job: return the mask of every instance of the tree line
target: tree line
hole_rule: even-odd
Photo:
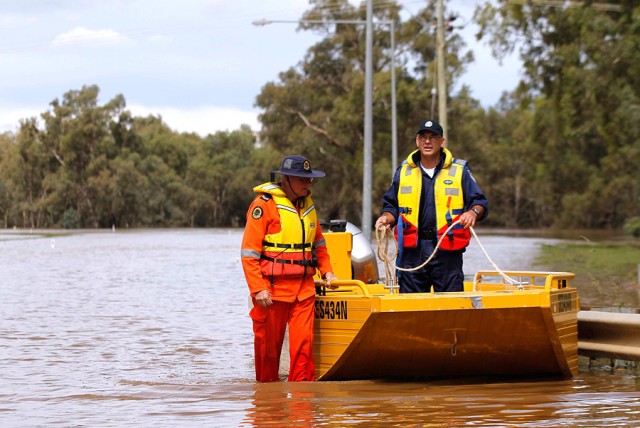
[[[276,81],[266,83],[255,102],[262,110],[259,133],[247,127],[206,136],[172,131],[158,116],[133,117],[120,95],[100,106],[98,86],[85,86],[51,102],[50,109],[37,118],[22,119],[17,132],[0,135],[0,222],[5,227],[242,227],[254,186],[268,180],[270,170],[277,169],[282,155],[296,153],[307,155],[314,166],[328,174],[314,184],[314,198],[322,218],[343,218],[361,225],[365,43],[365,26],[332,24],[336,20],[365,20],[365,6],[355,7],[346,0],[314,0],[302,19],[300,28],[324,35],[296,66],[282,72]],[[503,2],[478,6],[474,17],[480,28],[478,36],[492,45],[497,58],[517,48],[523,61],[522,80],[513,91],[505,93],[495,106],[484,108],[465,85],[454,92],[460,77],[474,57],[455,30],[446,33],[446,66],[448,93],[448,145],[455,156],[469,161],[473,174],[490,200],[491,213],[485,224],[502,227],[619,228],[640,217],[640,1],[622,1],[616,9],[602,10],[588,6],[575,7]],[[375,2],[375,21],[394,21],[396,30],[396,88],[399,152],[401,160],[415,148],[414,135],[418,122],[429,117],[434,105],[431,90],[436,70],[435,1],[405,20],[396,1]],[[373,220],[391,178],[391,108],[390,37],[385,26],[374,26],[373,157]]]
[[[103,105],[98,104],[99,88],[95,85],[67,92],[61,101],[53,100],[51,110],[42,114],[42,125],[34,118],[23,120],[16,135],[0,135],[0,213],[4,227],[45,228],[154,227],[214,227],[243,225],[246,208],[251,199],[249,183],[267,180],[268,174],[263,172],[273,164],[273,154],[266,149],[256,147],[254,133],[246,126],[232,132],[222,132],[202,138],[194,134],[173,132],[159,117],[132,117],[120,95]]]

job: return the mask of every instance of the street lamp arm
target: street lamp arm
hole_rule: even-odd
[[[317,20],[311,19],[289,20],[272,20],[262,19],[251,22],[254,26],[264,26],[276,23],[293,23],[302,24],[306,23],[315,24],[326,24],[330,25],[337,24],[351,24],[362,25],[366,24],[366,20],[344,20],[340,19],[336,20]],[[380,24],[389,25],[393,23],[387,20],[375,21],[374,24],[378,23]]]
[[[272,22],[265,19],[260,19],[262,20],[256,20],[252,22],[252,25],[257,26],[264,26],[269,24],[272,23]]]

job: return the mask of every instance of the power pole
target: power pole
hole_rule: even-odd
[[[437,58],[438,56],[437,67],[438,88],[437,92],[438,98],[438,120],[444,131],[444,137],[446,138],[448,134],[447,117],[447,94],[446,85],[445,62],[445,51],[444,28],[444,7],[443,0],[438,0],[437,14]],[[448,140],[447,142],[447,147],[451,148]]]

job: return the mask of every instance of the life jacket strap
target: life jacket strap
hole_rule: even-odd
[[[402,214],[406,213],[410,213],[411,208],[407,207],[399,207],[399,211],[397,223],[396,227],[397,233],[398,251],[398,255],[396,261],[396,267],[400,267],[402,262],[404,242],[404,223]],[[397,278],[399,277],[402,271],[396,271]]]
[[[277,258],[273,258],[262,254],[261,259],[269,261],[274,263],[299,265],[303,266],[316,267],[318,263],[311,260],[286,260]]]
[[[312,245],[311,243],[297,244],[275,243],[267,242],[268,241],[263,241],[263,246],[270,247],[289,249],[306,249],[311,247]]]

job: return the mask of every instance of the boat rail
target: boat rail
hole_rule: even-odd
[[[473,291],[504,289],[543,289],[547,291],[554,289],[561,289],[566,288],[570,285],[570,280],[574,278],[575,274],[567,272],[516,271],[494,271],[485,270],[476,272],[473,282]],[[483,282],[487,278],[495,278],[500,277],[500,282],[496,282],[495,279],[490,282]]]
[[[465,283],[465,291],[471,291],[475,292],[482,291],[511,290],[517,289],[524,290],[544,290],[546,291],[563,289],[569,287],[571,281],[576,275],[568,272],[515,271],[499,271],[483,270],[476,273],[472,283]],[[333,280],[331,283],[340,287],[337,289],[329,289],[333,293],[356,293],[364,295],[366,297],[371,297],[372,293],[370,289],[371,284],[367,285],[363,281],[355,279],[341,279],[339,280]],[[321,296],[325,296],[327,292],[326,282],[323,280],[315,280],[317,295]],[[469,289],[469,285],[472,285],[472,289]]]
[[[359,289],[365,297],[371,297],[371,295],[368,288],[363,281],[358,280],[354,279],[350,279],[346,280],[335,280],[331,281],[331,284],[341,287],[341,289],[336,290],[332,290],[333,292],[346,291],[354,291],[354,289]],[[322,280],[315,280],[316,290],[320,290],[315,294],[322,295],[326,295],[326,281]],[[350,287],[346,290],[342,289],[342,287]]]

